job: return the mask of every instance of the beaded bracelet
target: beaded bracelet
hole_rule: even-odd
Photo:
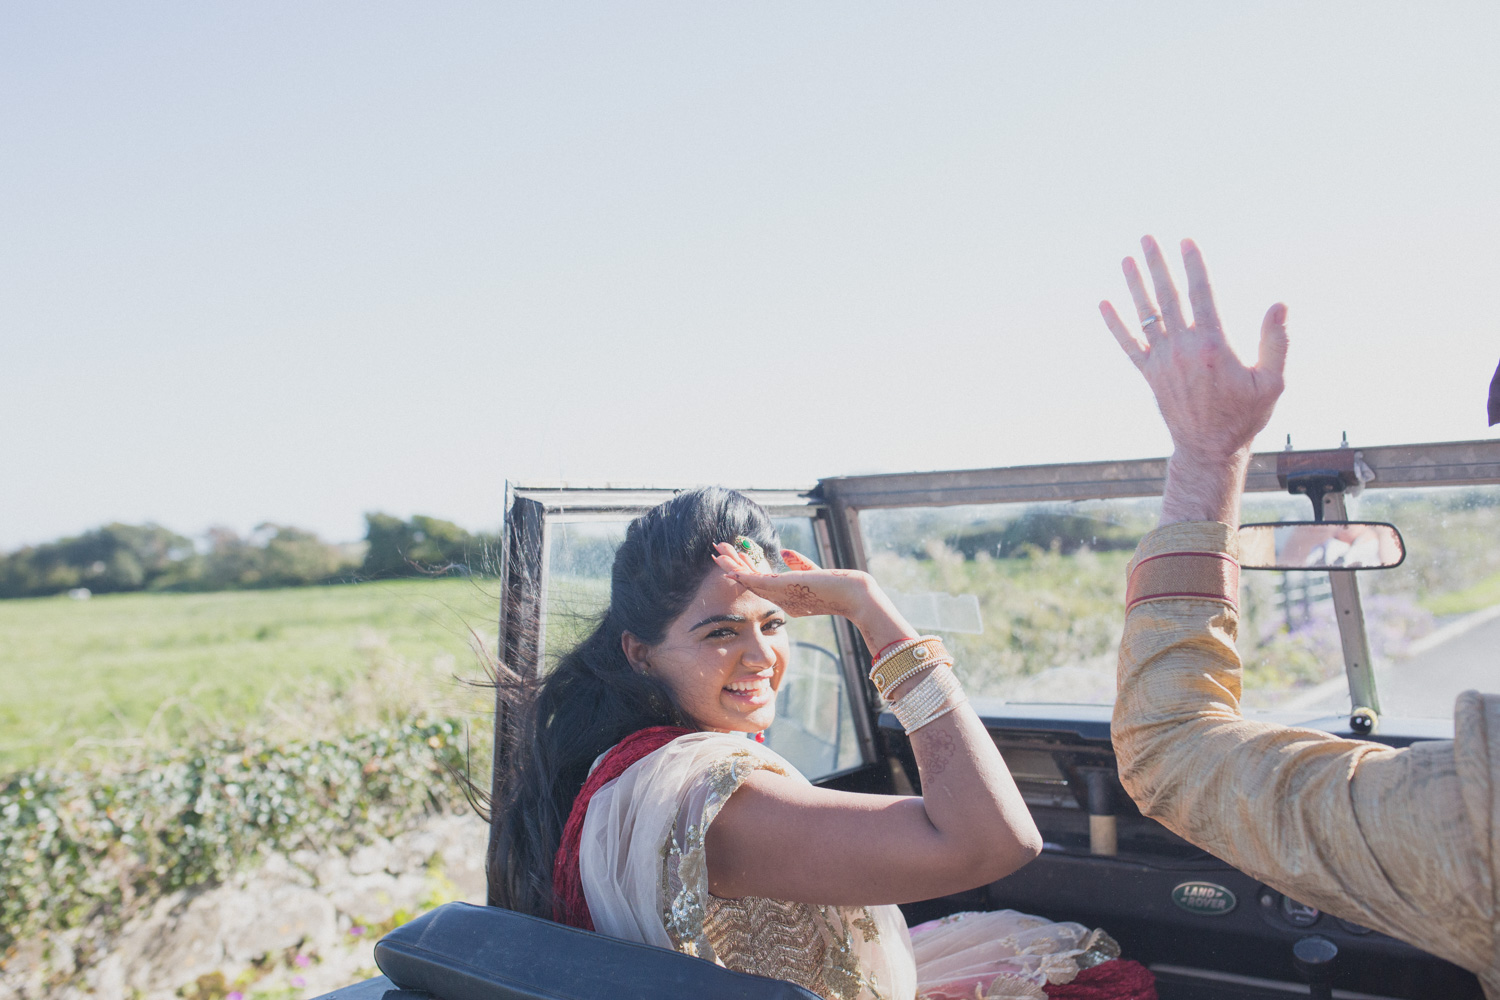
[[[915,732],[950,711],[965,700],[961,687],[950,669],[941,667],[934,670],[911,694],[900,699],[892,708],[907,734]]]
[[[892,704],[891,709],[907,734],[911,734],[952,711],[968,700],[954,672],[945,663],[938,666],[910,692]]]
[[[881,696],[888,702],[891,702],[892,692],[922,672],[941,666],[953,667],[955,662],[951,656],[944,655],[935,659],[931,658],[913,663],[906,669],[892,677],[881,692]]]
[[[898,640],[888,643],[872,661],[872,669],[878,668],[884,662],[928,638],[934,638],[930,636],[918,636]]]
[[[939,637],[929,635],[906,641],[875,662],[869,675],[882,697],[887,697],[891,691],[915,674],[940,663],[952,664],[953,660]]]
[[[926,718],[915,725],[906,734],[910,735],[955,710],[968,701],[967,696],[961,692],[957,698],[945,704]]]
[[[872,662],[878,662],[882,659],[896,647],[905,643],[910,643],[916,641],[914,638],[908,637],[894,640],[883,646],[879,652],[875,654]]]

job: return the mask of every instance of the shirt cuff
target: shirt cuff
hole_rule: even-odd
[[[1182,522],[1156,529],[1141,541],[1128,569],[1127,612],[1144,601],[1177,598],[1208,599],[1222,602],[1236,610],[1239,587],[1238,528],[1219,522]]]

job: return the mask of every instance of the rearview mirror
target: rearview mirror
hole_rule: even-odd
[[[1346,522],[1327,521],[1247,524],[1239,528],[1240,560],[1242,568],[1277,570],[1343,570],[1392,568],[1401,564],[1405,556],[1404,542],[1398,530],[1391,524],[1380,522]]]

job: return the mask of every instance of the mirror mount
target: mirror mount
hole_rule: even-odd
[[[1277,475],[1279,484],[1291,494],[1307,496],[1312,504],[1314,522],[1324,521],[1324,498],[1329,494],[1341,494],[1347,489],[1360,487],[1364,481],[1358,469],[1358,453],[1346,447],[1321,451],[1299,452],[1282,452],[1277,455]]]
[[[1292,494],[1306,495],[1312,504],[1314,522],[1322,523],[1324,519],[1324,497],[1330,493],[1342,493],[1346,485],[1338,474],[1325,472],[1308,472],[1292,477],[1288,486],[1288,492]]]

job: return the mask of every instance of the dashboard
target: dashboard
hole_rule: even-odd
[[[1307,974],[1328,976],[1337,998],[1483,998],[1474,975],[1403,942],[1321,911],[1272,889],[1182,839],[1139,812],[1119,784],[1109,733],[1109,706],[977,705],[1041,830],[1045,845],[1041,857],[1013,875],[974,892],[904,907],[912,924],[963,909],[1011,909],[1103,928],[1119,941],[1125,954],[1155,971],[1162,999],[1208,997],[1283,997],[1307,992]],[[881,716],[880,737],[890,758],[899,763],[893,781],[921,791],[911,748],[893,715]],[[1444,735],[1442,723],[1383,720],[1384,729],[1405,735],[1372,737],[1395,747]],[[1293,947],[1313,935],[1331,942],[1336,955],[1310,973],[1298,969]],[[1347,736],[1347,719],[1303,720],[1294,721]]]

